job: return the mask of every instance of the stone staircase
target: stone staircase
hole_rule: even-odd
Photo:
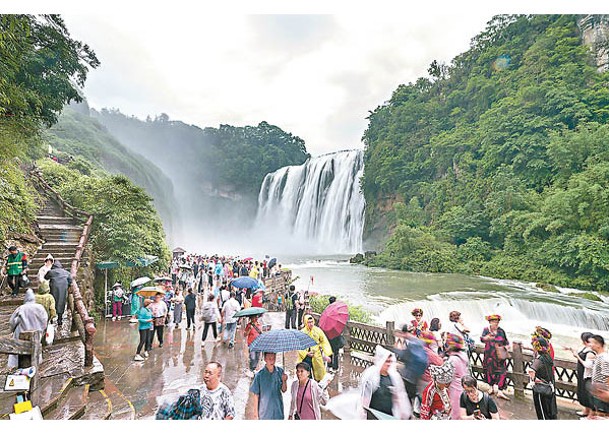
[[[38,375],[39,385],[31,394],[32,404],[40,407],[44,418],[48,420],[80,420],[135,419],[135,411],[132,405],[109,380],[105,379],[103,366],[95,356],[92,367],[84,367],[84,346],[76,329],[73,325],[71,309],[67,309],[64,315],[63,327],[57,331],[53,345],[43,347],[43,361],[39,367]],[[45,194],[44,190],[37,188],[45,202],[40,209],[37,221],[39,236],[44,242],[35,255],[30,258],[28,276],[31,282],[30,287],[36,291],[38,287],[37,273],[48,253],[60,261],[66,270],[70,270],[83,229],[82,223],[65,214],[58,202]],[[6,419],[12,411],[16,393],[3,391],[6,375],[10,373],[6,367],[7,354],[0,354],[0,419]],[[19,298],[1,298],[0,303],[0,335],[10,335],[8,319],[16,307],[22,303],[22,293]]]

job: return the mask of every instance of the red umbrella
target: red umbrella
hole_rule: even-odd
[[[337,337],[342,333],[349,318],[348,308],[345,303],[338,301],[329,305],[323,312],[319,320],[319,326],[325,333],[328,339],[332,339]]]
[[[254,259],[252,257],[248,257],[242,260],[245,261],[250,261]]]

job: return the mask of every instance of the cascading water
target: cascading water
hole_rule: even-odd
[[[313,158],[299,166],[287,166],[267,175],[264,180],[259,194],[256,228],[272,228],[274,236],[298,243],[300,252],[331,254],[347,254],[361,252],[365,202],[360,189],[360,179],[363,173],[363,151],[354,150],[332,153]]]

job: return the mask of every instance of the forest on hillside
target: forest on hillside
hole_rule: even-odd
[[[429,76],[398,87],[389,100],[370,113],[365,140],[365,172],[361,185],[366,199],[367,235],[380,230],[391,235],[385,239],[382,250],[369,264],[413,271],[460,272],[528,280],[604,291],[609,283],[609,72],[598,72],[593,51],[582,43],[581,15],[501,16],[494,17],[483,32],[474,37],[469,50],[457,56],[450,64],[434,61],[428,69]]]

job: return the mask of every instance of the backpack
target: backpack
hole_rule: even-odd
[[[203,306],[202,315],[202,319],[203,321],[208,323],[212,321],[213,317],[213,309],[214,311],[213,303],[207,303]]]
[[[423,345],[420,340],[412,340],[409,341],[405,350],[401,352],[402,354],[400,359],[403,361],[404,365],[401,374],[404,379],[414,384],[418,382],[428,366],[428,356]]]
[[[122,288],[118,286],[114,292],[115,297],[119,299],[122,299],[124,295],[124,292]]]

